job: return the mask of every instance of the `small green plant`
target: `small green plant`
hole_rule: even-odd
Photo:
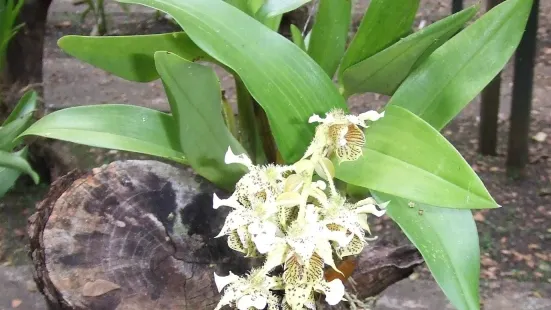
[[[15,25],[16,19],[25,1],[7,0],[5,1],[0,1],[0,73],[5,64],[6,51],[8,46],[8,44],[11,39],[23,25]]]
[[[35,183],[39,183],[39,177],[26,160],[27,152],[27,147],[21,147],[21,143],[14,140],[32,124],[33,118],[33,114],[36,108],[37,93],[33,91],[28,91],[22,97],[12,112],[4,122],[0,128],[0,198],[4,196],[7,191],[11,188],[22,173],[26,173],[31,176]]]
[[[228,304],[241,309],[312,309],[315,294],[325,294],[327,303],[336,304],[343,298],[344,288],[340,280],[324,281],[323,269],[337,269],[339,259],[358,254],[371,239],[365,237],[368,215],[390,215],[420,251],[438,284],[457,309],[479,309],[479,241],[471,209],[499,208],[473,169],[439,132],[501,71],[518,45],[532,5],[530,0],[507,0],[465,28],[465,24],[475,16],[478,6],[471,7],[412,33],[411,28],[420,1],[372,0],[352,41],[347,43],[352,2],[340,0],[319,0],[312,28],[304,35],[294,27],[293,43],[277,33],[282,15],[310,1],[304,0],[124,0],[123,3],[139,3],[167,13],[183,28],[184,32],[150,35],[94,38],[68,35],[59,41],[60,47],[69,54],[127,80],[139,82],[162,80],[171,108],[171,114],[136,106],[115,104],[76,107],[54,112],[32,125],[22,136],[36,135],[94,146],[149,154],[189,165],[201,176],[234,193],[224,200],[214,195],[213,207],[228,206],[232,209],[219,236],[228,236],[228,246],[250,257],[264,257],[264,265],[244,276],[213,276],[223,295],[218,308]],[[392,96],[384,110],[351,115],[345,102],[350,95],[371,92]],[[220,83],[213,69],[197,61],[219,65],[235,77],[238,113],[236,121],[221,93]]]
[[[73,5],[87,5],[86,9],[80,14],[80,22],[83,24],[87,16],[91,13],[94,20],[94,25],[92,30],[90,34],[92,36],[101,36],[107,34],[108,30],[108,26],[107,15],[105,9],[105,0],[80,0],[73,2]],[[128,15],[130,11],[128,5],[124,3],[117,2],[120,8]]]
[[[27,155],[27,149],[14,140],[31,125],[34,112],[36,108],[36,100],[37,96],[34,91],[27,91],[22,97],[14,109],[4,122],[0,128],[0,199],[11,188],[22,173],[26,173],[30,175],[37,184],[39,180],[38,175],[32,169],[29,164],[25,159]],[[6,0],[8,1],[0,1],[0,73],[4,68],[7,48],[9,42],[17,32],[23,25],[15,25],[16,19],[25,1]]]

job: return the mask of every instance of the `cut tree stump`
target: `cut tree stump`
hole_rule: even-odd
[[[220,230],[228,210],[212,208],[212,192],[227,196],[189,170],[154,161],[118,161],[89,172],[74,171],[56,181],[45,199],[39,204],[37,212],[29,219],[28,231],[31,241],[31,255],[34,265],[34,277],[39,289],[44,295],[51,309],[194,309],[213,309],[220,297],[213,280],[213,272],[225,275],[230,271],[242,275],[250,266],[250,261],[228,248],[225,238],[213,238]],[[357,266],[353,276],[355,293],[361,298],[378,294],[388,286],[406,277],[423,261],[419,253],[410,245],[396,247],[378,244],[367,248],[357,260]]]

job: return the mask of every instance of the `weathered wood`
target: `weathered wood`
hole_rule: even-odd
[[[357,266],[352,276],[353,281],[346,284],[350,292],[355,293],[359,299],[377,295],[383,291],[389,286],[411,275],[415,267],[419,266],[424,262],[422,256],[413,245],[394,246],[383,242],[379,242],[367,248],[361,254],[358,258],[356,264]]]
[[[191,171],[154,161],[119,161],[87,173],[74,171],[54,183],[47,197],[39,204],[37,212],[29,220],[29,233],[31,241],[31,255],[35,268],[35,281],[53,309],[213,309],[220,296],[213,283],[213,272],[227,274],[229,270],[239,274],[249,269],[249,261],[227,247],[225,238],[214,238],[222,226],[227,210],[212,208],[212,192],[216,190],[208,183],[194,175]],[[423,262],[412,246],[395,247],[378,245],[367,249],[358,259],[358,267],[353,276],[358,296],[362,297],[377,294],[389,285],[409,275],[415,266]]]

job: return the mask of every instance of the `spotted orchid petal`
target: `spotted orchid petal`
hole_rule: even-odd
[[[267,303],[267,297],[263,295],[259,294],[255,295],[246,295],[240,298],[237,302],[237,308],[241,310],[248,310],[251,308],[259,309],[263,309],[266,307]]]
[[[362,121],[367,121],[365,120],[372,121],[376,121],[383,117],[384,117],[384,112],[380,113],[376,112],[378,111],[371,110],[366,112],[365,112],[358,115],[358,119]]]
[[[341,247],[343,247],[349,244],[352,239],[354,235],[355,234],[346,234],[345,231],[332,231],[328,230],[326,233],[327,235],[327,239],[333,241],[334,241]]]
[[[324,190],[327,188],[327,183],[321,180],[317,180],[319,181],[314,182],[312,185],[323,191]]]
[[[233,195],[226,199],[220,199],[214,192],[213,197],[213,209],[217,209],[221,206],[227,206],[236,209],[244,208],[243,207],[237,200],[235,196],[236,195]]]
[[[252,237],[252,241],[254,242],[257,249],[259,253],[264,254],[269,252],[273,247],[276,241],[277,226],[270,222],[254,222],[248,226],[248,230]]]
[[[333,259],[333,253],[332,248],[329,242],[325,240],[318,240],[316,247],[315,253],[319,255],[325,264],[328,265],[333,268],[333,270],[337,271],[337,272],[342,274],[341,271],[337,268]]]
[[[355,203],[355,206],[359,206],[367,204],[377,204],[376,200],[372,197],[368,197]]]
[[[232,283],[238,280],[239,278],[238,276],[234,274],[230,271],[228,276],[218,276],[215,272],[214,275],[214,280],[217,288],[220,293],[223,289],[223,288]]]
[[[322,282],[315,287],[324,293],[326,297],[325,298],[326,302],[330,305],[335,305],[339,303],[343,299],[345,291],[344,285],[340,279],[335,279],[329,282]]]
[[[254,215],[252,214],[250,210],[242,208],[243,209],[237,209],[229,213],[222,228],[220,232],[216,237],[217,238],[226,235],[235,230],[242,227],[246,227],[250,223],[255,221]]]
[[[323,120],[319,115],[315,114],[311,116],[308,121],[310,123],[315,123],[313,122],[322,123],[323,121]]]
[[[310,117],[308,121],[309,123],[313,123],[315,122],[320,123],[324,123],[326,124],[331,123],[335,121],[335,119],[331,113],[326,113],[326,117],[325,118],[321,118],[319,115],[315,114]]]
[[[249,168],[250,170],[253,166],[252,161],[245,155],[247,154],[242,154],[238,155],[234,154],[230,147],[228,147],[228,149],[225,155],[225,163],[228,164],[235,164],[233,163],[241,164]]]
[[[367,204],[357,208],[355,211],[357,213],[366,213],[373,214],[378,217],[379,217],[383,216],[386,212],[386,210],[385,209],[379,210],[375,205],[371,204]]]
[[[288,253],[289,247],[284,239],[276,237],[276,240],[272,250],[267,253],[266,261],[264,263],[263,268],[268,272],[269,272],[276,267],[282,265],[285,261]]]

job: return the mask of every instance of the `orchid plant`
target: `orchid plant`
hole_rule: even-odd
[[[218,236],[228,236],[229,247],[248,256],[266,255],[262,268],[253,270],[245,278],[240,278],[232,273],[224,278],[215,274],[216,284],[220,291],[227,286],[225,293],[216,309],[234,302],[238,309],[280,309],[303,309],[315,309],[314,292],[325,293],[327,304],[334,305],[342,300],[345,290],[340,278],[327,282],[324,277],[324,266],[329,266],[340,273],[333,258],[333,254],[340,258],[360,254],[366,243],[365,236],[369,231],[367,215],[383,216],[386,203],[380,204],[370,197],[355,203],[347,202],[346,197],[337,191],[334,181],[334,166],[329,158],[333,153],[340,161],[353,161],[360,158],[366,137],[360,127],[367,128],[365,121],[375,121],[384,115],[374,111],[368,111],[358,116],[346,115],[340,110],[333,110],[324,119],[314,114],[309,122],[320,122],[312,142],[301,159],[293,165],[281,166],[277,165],[257,166],[244,154],[236,155],[229,148],[225,156],[225,164],[242,164],[250,170],[237,182],[235,192],[228,199],[219,199],[215,194],[213,205],[216,210],[220,205],[233,208]],[[269,290],[285,290],[285,300],[281,301]],[[283,276],[270,276],[273,270],[282,264],[284,268]]]
[[[125,0],[121,2],[149,6],[169,15],[184,31],[164,34],[108,37],[66,36],[57,43],[67,53],[122,78],[143,83],[161,79],[170,105],[171,114],[131,105],[107,104],[69,108],[45,116],[20,136],[35,135],[94,146],[148,154],[191,166],[200,176],[234,193],[227,198],[213,197],[213,208],[232,208],[218,237],[227,238],[229,247],[249,257],[263,257],[263,264],[246,275],[213,275],[213,280],[223,293],[217,309],[229,304],[240,309],[313,309],[315,294],[322,293],[330,305],[342,301],[345,289],[341,280],[324,278],[324,269],[339,271],[339,260],[366,251],[369,215],[389,215],[418,248],[437,282],[456,309],[479,309],[479,279],[480,257],[477,233],[471,210],[499,207],[471,167],[440,132],[504,67],[520,41],[532,4],[532,0],[506,0],[466,27],[479,8],[475,5],[416,31],[411,30],[420,0],[372,0],[352,40],[348,41],[352,4],[349,0],[315,0],[312,25],[302,30],[292,25],[292,42],[278,33],[282,15],[311,1],[305,0]],[[392,97],[382,110],[351,115],[345,103],[350,96],[368,91]],[[214,66],[222,68],[234,77],[237,110],[223,94]]]

